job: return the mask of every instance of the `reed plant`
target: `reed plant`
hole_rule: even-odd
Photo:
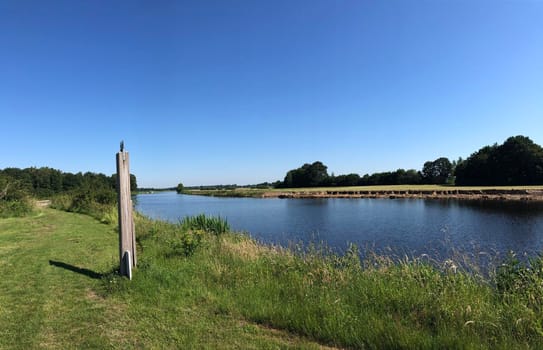
[[[189,230],[200,230],[211,233],[215,235],[223,234],[230,231],[230,228],[227,220],[220,217],[206,216],[204,213],[199,215],[186,217],[181,220],[180,224],[182,228]]]

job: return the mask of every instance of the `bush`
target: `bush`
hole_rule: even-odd
[[[56,209],[85,214],[92,216],[104,223],[110,223],[112,224],[117,222],[117,212],[116,208],[117,198],[115,191],[107,188],[102,188],[94,189],[90,187],[83,187],[66,194],[61,194],[54,197],[52,199],[51,207]]]
[[[21,182],[6,176],[0,176],[0,217],[4,218],[9,217],[21,217],[30,214],[34,208],[34,204]]]
[[[27,215],[33,212],[34,207],[33,203],[30,199],[26,198],[25,199],[8,201],[6,200],[0,200],[0,218],[15,217],[22,217]]]

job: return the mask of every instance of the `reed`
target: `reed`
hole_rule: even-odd
[[[223,234],[230,231],[230,227],[226,220],[220,217],[206,216],[204,213],[199,215],[185,218],[181,220],[180,225],[184,228],[188,230],[200,230],[217,235]]]

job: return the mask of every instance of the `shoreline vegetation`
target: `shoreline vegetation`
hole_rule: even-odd
[[[443,199],[478,200],[536,201],[543,201],[543,186],[496,186],[480,187],[433,185],[397,185],[395,186],[363,186],[341,187],[313,188],[279,189],[253,189],[249,188],[215,189],[202,190],[198,189],[184,189],[183,194],[223,197],[281,198],[386,198],[390,199],[405,198]]]
[[[511,255],[504,261],[497,262],[490,274],[480,275],[475,261],[469,271],[463,268],[467,257],[460,256],[444,261],[433,261],[422,256],[393,258],[368,253],[361,259],[357,247],[351,246],[344,255],[336,255],[318,247],[288,249],[259,243],[244,234],[231,232],[226,221],[201,215],[175,223],[168,223],[136,215],[137,243],[139,262],[131,281],[117,275],[117,239],[115,222],[101,223],[87,216],[43,207],[37,215],[0,220],[0,261],[6,269],[4,278],[0,282],[0,301],[10,309],[0,309],[0,348],[180,348],[274,348],[297,349],[346,348],[367,349],[466,349],[535,349],[543,347],[543,258],[535,257],[526,266]]]

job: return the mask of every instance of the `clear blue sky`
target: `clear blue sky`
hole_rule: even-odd
[[[47,166],[71,172],[90,171],[111,174],[115,171],[114,156],[122,139],[131,155],[131,171],[137,175],[139,186],[167,187],[182,182],[186,185],[238,183],[245,184],[283,179],[286,172],[307,162],[322,160],[335,175],[354,172],[361,174],[405,168],[421,169],[424,162],[443,156],[451,158],[466,157],[484,145],[503,142],[509,136],[522,134],[543,145],[543,0],[533,0],[321,1],[317,0],[229,1],[100,1],[94,0],[40,1],[0,1],[0,168],[11,167]]]

